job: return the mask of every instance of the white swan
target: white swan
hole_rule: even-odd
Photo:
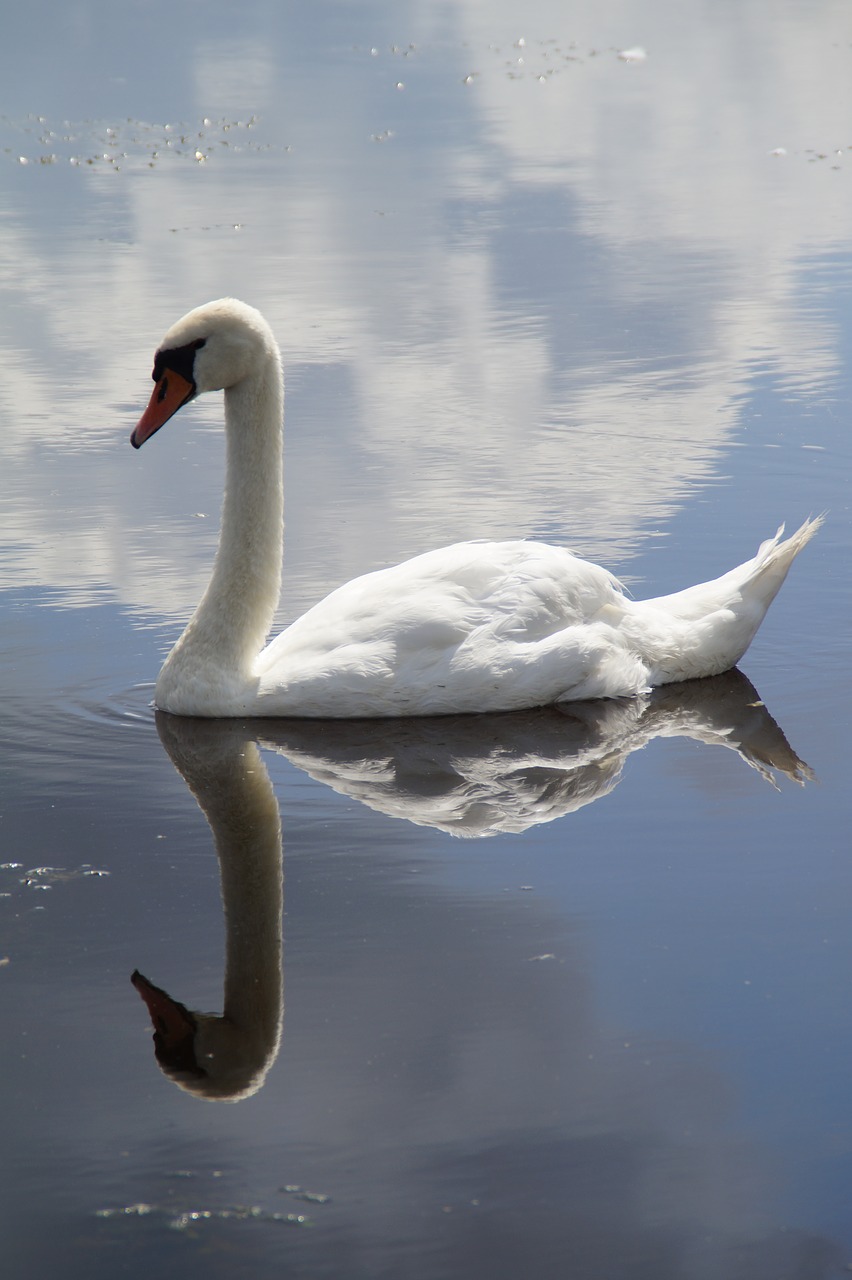
[[[271,330],[257,310],[234,299],[220,299],[191,311],[169,330],[155,356],[152,397],[130,440],[137,449],[186,402],[203,392],[225,389],[227,476],[218,549],[211,579],[198,607],[160,672],[154,696],[158,708],[177,714],[203,716],[375,717],[501,711],[593,698],[631,696],[666,683],[717,674],[735,665],[748,647],[796,555],[820,527],[821,518],[807,520],[792,537],[782,542],[783,527],[748,561],[719,578],[675,594],[643,601],[630,600],[613,574],[556,546],[528,541],[466,542],[425,553],[397,566],[368,574],[337,589],[263,648],[279,596],[283,521],[282,449],[283,383],[279,352]]]

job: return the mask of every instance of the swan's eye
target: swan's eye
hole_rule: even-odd
[[[206,337],[193,341],[181,347],[157,351],[151,378],[158,383],[170,370],[194,385],[194,360],[196,352],[206,344]],[[164,390],[159,398],[163,399]]]

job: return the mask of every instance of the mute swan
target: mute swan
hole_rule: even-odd
[[[566,701],[637,695],[652,686],[720,673],[734,666],[749,646],[793,559],[820,527],[821,518],[809,519],[785,542],[782,528],[748,561],[715,580],[664,597],[631,601],[614,575],[555,546],[530,541],[464,542],[422,554],[397,566],[366,574],[337,589],[263,648],[279,596],[283,521],[282,449],[283,383],[279,350],[269,326],[256,309],[230,298],[194,308],[169,330],[155,356],[153,396],[130,438],[137,449],[186,403],[203,392],[224,389],[227,471],[219,544],[210,582],[188,625],[163,665],[155,689],[156,706],[174,714],[197,716],[379,717],[516,710]]]

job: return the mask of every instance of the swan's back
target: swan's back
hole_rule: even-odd
[[[281,708],[274,714],[319,715],[393,715],[505,710],[552,703],[593,676],[601,691],[580,696],[615,696],[645,688],[644,674],[623,645],[612,644],[612,627],[623,615],[626,602],[619,581],[607,571],[548,543],[518,542],[468,542],[426,553],[400,565],[368,574],[337,589],[276,638],[258,658],[259,702]],[[610,648],[612,672],[605,671],[604,648]]]
[[[786,542],[780,530],[748,561],[718,578],[669,596],[643,601],[631,601],[614,575],[555,546],[533,542],[466,542],[421,555],[399,566],[370,573],[334,591],[273,641],[257,659],[257,710],[266,714],[341,717],[504,711],[568,701],[636,695],[658,685],[717,674],[734,666],[750,643],[794,558],[820,527],[820,519],[808,521]]]

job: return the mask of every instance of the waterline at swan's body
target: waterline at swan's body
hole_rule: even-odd
[[[278,347],[260,313],[230,298],[191,311],[168,332],[154,360],[155,390],[131,440],[137,448],[189,400],[207,390],[225,389],[227,475],[219,546],[210,583],[192,619],[162,668],[154,693],[157,706],[174,714],[209,716],[375,717],[511,710],[592,698],[629,696],[666,683],[717,674],[735,665],[747,648],[796,555],[819,528],[820,519],[808,520],[785,542],[777,533],[747,562],[715,580],[669,596],[631,601],[611,573],[553,545],[524,541],[459,543],[354,580],[333,592],[263,648],[279,596],[283,518],[282,453],[283,385]]]

